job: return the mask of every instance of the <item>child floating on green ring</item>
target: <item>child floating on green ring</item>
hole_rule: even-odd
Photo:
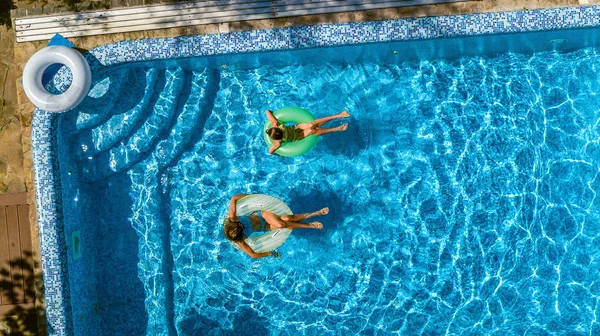
[[[332,128],[320,128],[326,123],[334,119],[349,117],[348,111],[344,111],[334,115],[322,118],[316,119],[311,113],[304,109],[296,107],[285,107],[275,112],[275,114],[269,110],[266,111],[268,120],[266,125],[265,138],[270,147],[268,151],[271,154],[277,154],[285,156],[293,156],[300,155],[310,150],[316,142],[316,137],[332,132],[345,131],[349,125],[345,124]],[[286,122],[297,122],[297,124],[292,126],[288,126],[284,124]],[[282,147],[285,143],[286,146]]]

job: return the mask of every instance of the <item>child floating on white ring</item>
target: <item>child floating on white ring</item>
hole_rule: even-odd
[[[249,240],[250,235],[257,232],[275,232],[272,237],[278,234],[275,230],[283,229],[292,230],[300,228],[319,229],[323,228],[322,223],[316,221],[307,223],[301,223],[300,221],[316,216],[329,214],[329,208],[325,207],[318,211],[302,214],[292,214],[288,207],[284,205],[288,210],[289,215],[284,215],[280,216],[281,212],[276,209],[276,205],[272,208],[267,204],[271,202],[265,197],[279,201],[271,196],[261,195],[256,195],[238,194],[231,198],[226,218],[224,224],[224,231],[226,238],[239,247],[240,249],[253,258],[259,258],[271,256],[275,257],[279,257],[279,253],[271,250],[271,248],[255,250],[251,245],[254,245]],[[252,213],[248,218],[250,222],[245,225],[241,222],[242,218],[237,215],[247,213],[248,206],[253,207],[261,208],[260,215],[255,212],[256,208],[251,208]],[[239,202],[244,202],[244,199],[251,199],[252,197],[264,199],[252,204],[247,203],[240,208]]]

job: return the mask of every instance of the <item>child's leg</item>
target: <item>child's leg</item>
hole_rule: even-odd
[[[296,126],[296,127],[301,129],[304,130],[315,128],[315,127],[319,127],[330,121],[334,119],[348,117],[349,115],[348,111],[344,111],[337,114],[330,116],[317,119],[309,123],[301,123]]]
[[[313,123],[315,127],[319,127],[330,121],[334,119],[348,117],[349,115],[348,111],[344,111],[337,114],[330,116],[322,118],[316,119],[316,120],[311,123]]]
[[[253,212],[249,217],[250,221],[251,220],[252,229],[255,233],[256,232],[262,231],[261,221],[259,217],[256,212]]]
[[[327,213],[329,212],[329,208],[325,208],[321,209],[321,210],[310,213],[302,214],[298,214],[287,216],[282,216],[281,219],[285,221],[298,222],[301,220],[304,220],[315,216],[328,214]]]
[[[322,223],[318,222],[313,222],[306,224],[298,222],[288,221],[287,221],[285,226],[284,227],[284,228],[294,230],[292,229],[303,228],[322,229],[323,227]]]
[[[321,136],[321,135],[333,132],[344,131],[345,131],[349,125],[345,124],[334,128],[317,128],[313,130],[305,131],[305,136],[307,136],[306,133],[308,132],[316,136]]]
[[[314,228],[319,229],[323,227],[321,223],[317,222],[313,222],[306,224],[295,221],[288,221],[284,220],[280,217],[272,213],[267,211],[263,211],[262,214],[266,222],[270,225],[270,229],[273,230],[280,228],[294,229],[299,228]]]

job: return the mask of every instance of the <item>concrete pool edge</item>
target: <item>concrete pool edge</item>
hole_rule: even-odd
[[[600,27],[600,6],[586,6],[537,10],[404,19],[285,28],[194,36],[126,41],[93,48],[87,55],[89,61],[94,61],[92,69],[128,62],[211,55],[333,46],[352,44],[469,36],[526,32],[575,28]],[[44,278],[48,324],[52,334],[63,335],[73,334],[67,267],[67,254],[62,219],[62,204],[60,200],[60,179],[57,168],[56,127],[57,116],[36,110],[34,119],[32,140],[38,219],[42,244],[42,266]],[[56,79],[59,84],[66,85],[70,79],[63,74]]]

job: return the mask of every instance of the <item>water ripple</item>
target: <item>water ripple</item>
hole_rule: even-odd
[[[600,101],[596,50],[581,50],[569,53],[507,54],[489,58],[480,57],[395,64],[342,64],[289,66],[278,70],[269,66],[248,70],[221,68],[212,72],[194,71],[210,76],[185,87],[192,91],[215,92],[209,108],[190,99],[185,110],[191,117],[173,119],[171,132],[157,132],[159,147],[135,155],[145,159],[130,170],[133,207],[132,223],[140,238],[139,275],[146,289],[148,314],[165,314],[160,300],[173,300],[175,329],[182,335],[204,330],[234,330],[245,333],[337,334],[493,334],[504,330],[517,334],[563,333],[571,330],[587,334],[597,333],[599,234]],[[297,230],[281,248],[282,259],[251,260],[224,241],[221,224],[229,197],[237,193],[266,193],[282,198],[296,212],[313,211],[327,204],[332,212],[323,219],[324,231]],[[319,117],[348,109],[352,115],[348,131],[325,136],[309,154],[296,158],[268,157],[261,130],[265,119],[264,111],[290,105],[304,106]],[[197,77],[180,68],[169,70],[185,81]],[[160,272],[172,254],[172,280]],[[183,119],[201,123],[195,135]],[[192,109],[206,109],[200,117]],[[159,325],[165,317],[153,316]],[[93,167],[96,172],[108,167]]]

